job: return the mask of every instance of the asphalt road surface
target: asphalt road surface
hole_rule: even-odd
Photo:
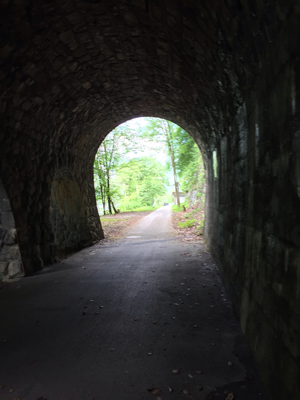
[[[116,242],[90,247],[34,276],[20,279],[0,291],[1,330],[0,339],[0,399],[7,400],[83,400],[204,399],[208,398],[225,399],[233,393],[234,399],[249,400],[267,398],[221,282],[218,271],[204,245],[182,243],[176,237],[170,223],[171,209],[168,205],[159,209],[140,220],[128,233],[128,238]]]

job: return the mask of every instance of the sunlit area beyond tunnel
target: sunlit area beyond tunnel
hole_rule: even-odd
[[[136,219],[162,206],[171,205],[173,213],[180,213],[173,217],[174,225],[182,235],[188,236],[190,241],[192,237],[203,236],[205,195],[205,171],[203,161],[198,147],[190,135],[176,124],[162,119],[154,118],[139,118],[127,122],[114,129],[103,141],[96,154],[94,164],[94,183],[98,210],[100,215],[105,238],[113,237],[117,238],[132,220],[136,221]]]

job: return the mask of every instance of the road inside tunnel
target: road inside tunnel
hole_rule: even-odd
[[[233,393],[236,399],[250,400],[267,398],[227,296],[216,267],[204,245],[183,243],[176,238],[170,223],[171,207],[167,206],[159,209],[140,220],[128,233],[127,238],[111,243],[89,247],[66,260],[35,275],[17,280],[0,291],[1,322],[0,343],[1,360],[0,371],[1,399],[6,400],[18,399],[23,400],[59,400],[80,399],[84,400],[149,399],[198,399],[215,398],[223,399]],[[161,393],[149,390],[157,388]]]

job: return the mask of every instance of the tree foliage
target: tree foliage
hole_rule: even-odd
[[[132,139],[130,130],[126,124],[123,124],[112,131],[105,139],[97,151],[94,162],[94,182],[96,199],[102,203],[103,211],[104,215],[107,211],[111,214],[117,211],[113,199],[119,196],[119,190],[117,186],[112,183],[112,178],[116,173],[119,166],[125,159],[127,154],[135,149],[135,143]]]
[[[121,201],[120,208],[124,208],[125,206],[134,208],[134,204],[137,207],[153,205],[158,197],[166,193],[166,187],[167,183],[166,175],[166,171],[163,165],[158,161],[151,157],[145,157],[134,158],[127,162],[121,164],[117,175],[114,182],[118,183],[123,194],[123,201]],[[128,203],[132,203],[131,207]]]
[[[155,118],[147,118],[147,124],[143,130],[143,136],[160,142],[165,145],[165,146],[169,159],[166,164],[173,173],[175,183],[179,180],[180,186],[183,191],[191,191],[197,184],[201,186],[205,179],[205,173],[201,154],[197,145],[191,136],[183,129],[177,125],[171,122]]]
[[[199,182],[204,180],[204,171],[200,151],[192,138],[181,128],[172,122],[156,118],[145,118],[146,123],[139,129],[133,132],[129,124],[123,124],[112,131],[102,143],[97,152],[94,163],[94,178],[96,198],[102,205],[103,213],[114,213],[119,209],[123,210],[153,205],[161,196],[165,195],[168,185],[167,170],[172,171],[175,190],[179,202],[179,180],[182,190],[189,191]],[[153,157],[145,156],[139,157],[135,155],[147,152],[150,154],[163,148],[168,160],[165,166]]]

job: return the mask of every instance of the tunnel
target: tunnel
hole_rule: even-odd
[[[222,1],[170,0],[93,0],[71,1],[3,0],[1,4],[1,69],[0,73],[1,91],[0,101],[1,119],[0,142],[1,215],[7,213],[3,199],[7,197],[11,210],[11,225],[5,230],[2,219],[1,231],[14,228],[18,236],[12,240],[17,252],[9,258],[1,238],[0,259],[5,265],[0,272],[5,277],[16,274],[28,276],[55,262],[57,249],[89,246],[104,237],[97,210],[93,182],[93,163],[96,151],[107,134],[118,125],[133,118],[144,116],[163,118],[178,124],[191,135],[201,150],[205,164],[207,184],[205,232],[206,243],[220,270],[245,336],[249,343],[263,379],[273,399],[295,399],[300,397],[299,373],[300,369],[300,114],[299,106],[300,72],[300,5],[298,0],[226,0]]]

